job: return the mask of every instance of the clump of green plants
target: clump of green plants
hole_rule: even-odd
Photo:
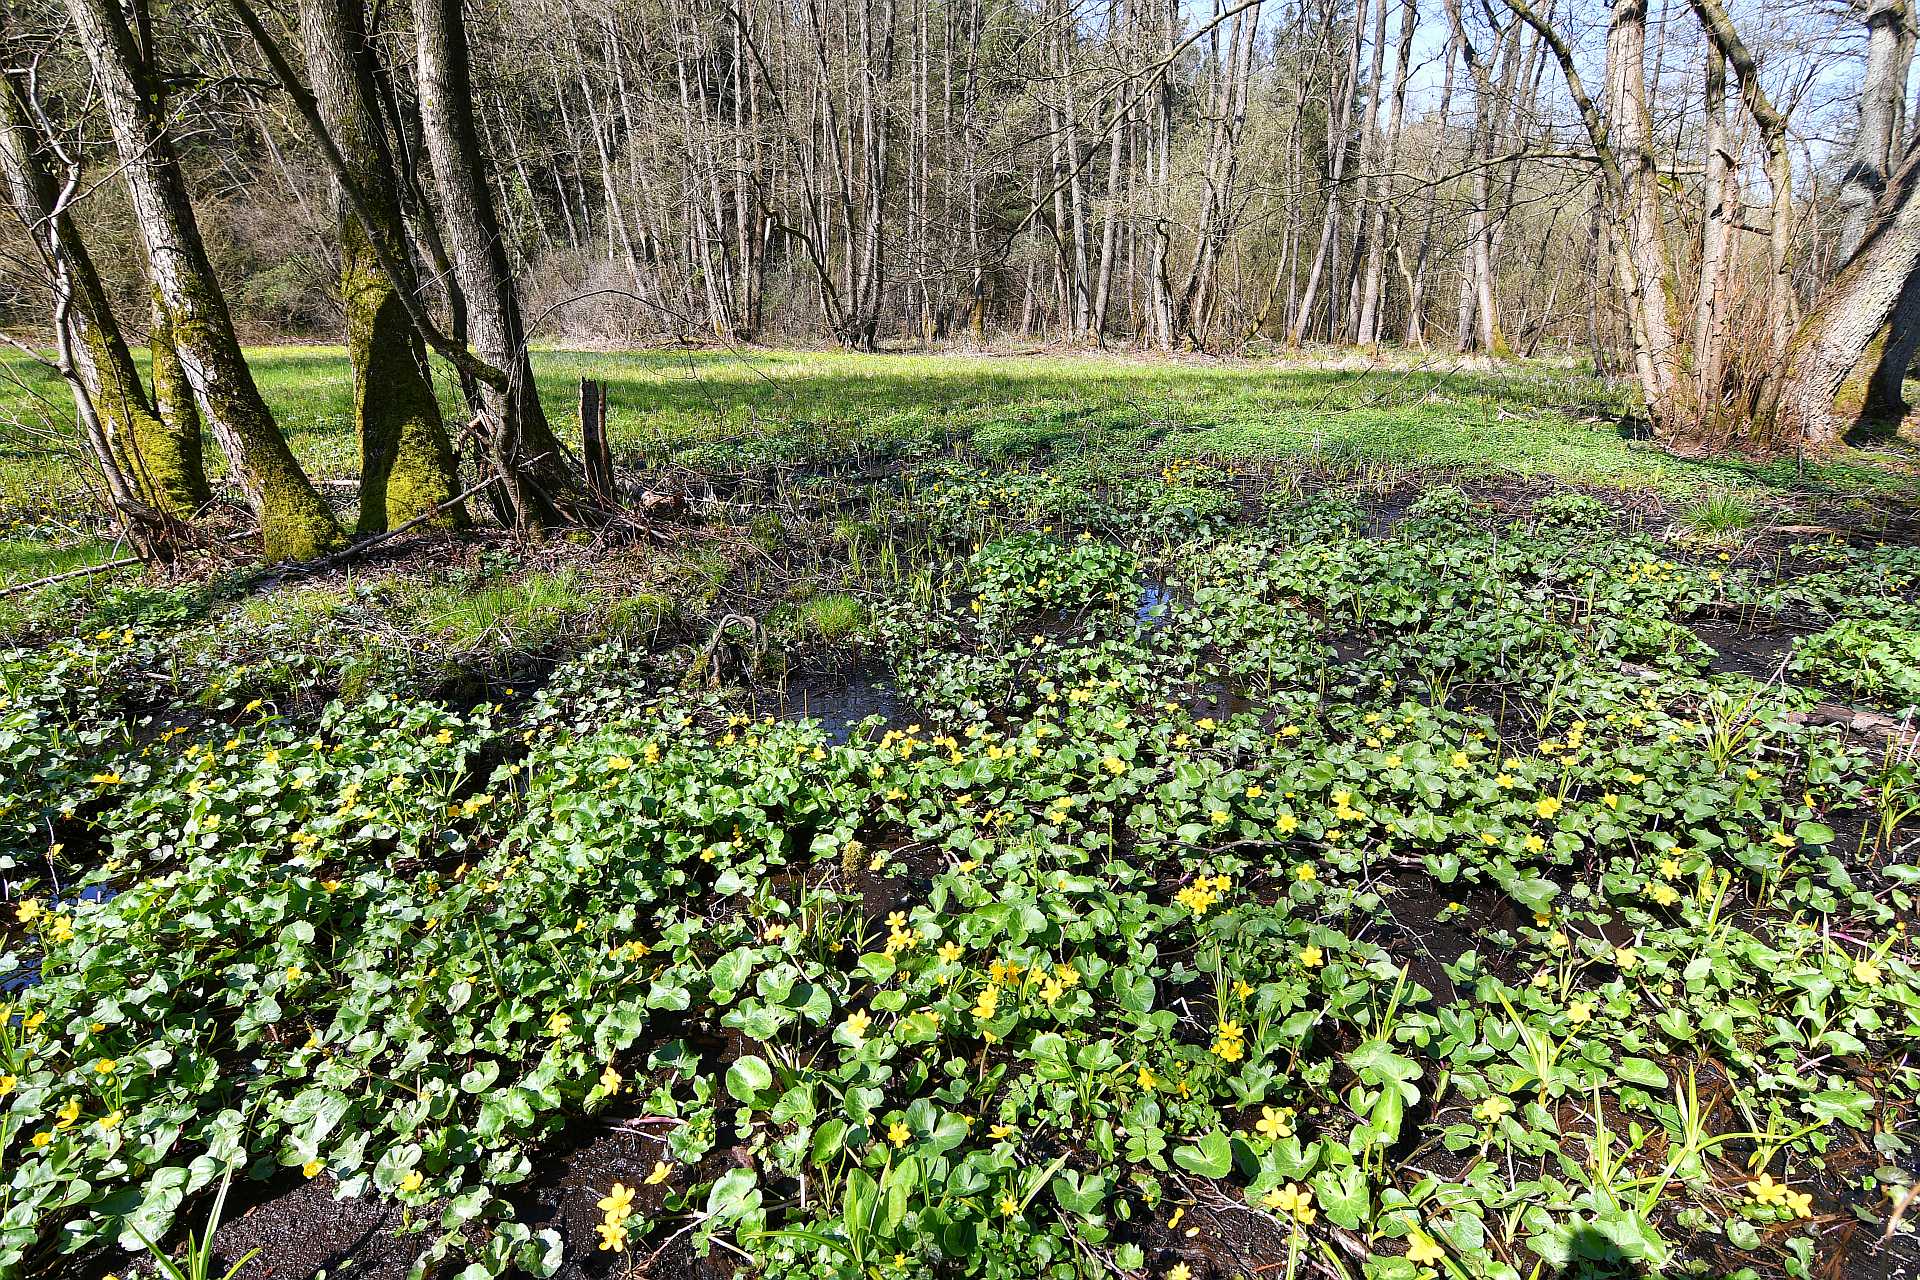
[[[1897,549],[1813,549],[1777,570],[1678,538],[1621,533],[1574,498],[1502,526],[1443,489],[1384,531],[1349,494],[1272,489],[1262,512],[1173,527],[1142,517],[1151,488],[1226,492],[1225,476],[1084,453],[1059,472],[975,470],[959,459],[910,467],[852,538],[796,501],[798,586],[751,605],[720,551],[659,569],[688,612],[662,637],[664,596],[609,600],[586,575],[496,562],[454,583],[367,582],[276,593],[213,617],[127,626],[0,654],[0,767],[23,779],[0,818],[9,887],[0,939],[0,1273],[49,1276],[179,1240],[232,1168],[279,1190],[308,1183],[402,1206],[423,1274],[538,1275],[681,1248],[782,1277],[1165,1277],[1322,1271],[1378,1280],[1525,1280],[1533,1274],[1806,1274],[1850,1218],[1905,1232],[1882,1187],[1904,1194],[1920,1152],[1895,1118],[1920,1103],[1916,1050],[1912,761],[1800,714],[1831,679],[1899,681],[1906,635],[1916,563]],[[454,706],[411,679],[310,701],[238,685],[212,699],[167,682],[283,625],[340,639],[380,618],[488,673],[487,655],[617,626],[627,635]],[[756,689],[686,689],[685,635],[862,647],[891,674],[888,710],[850,728],[769,714]],[[1708,622],[1790,609],[1839,612],[1784,683],[1712,671]],[[617,1126],[643,1137],[645,1156],[591,1189],[592,1214],[522,1214],[565,1180],[565,1151]],[[730,612],[709,621],[691,584],[725,581]],[[851,571],[854,549],[898,567],[883,587]]]
[[[1758,517],[1751,503],[1739,493],[1724,491],[1708,495],[1692,505],[1682,515],[1682,522],[1695,533],[1707,536],[1736,534],[1752,528]]]
[[[1844,618],[1825,630],[1796,643],[1790,665],[1796,675],[1822,688],[1888,703],[1900,707],[1920,705],[1920,613],[1907,608],[1889,616]]]
[[[1595,532],[1608,526],[1611,513],[1605,504],[1585,494],[1566,490],[1539,499],[1532,504],[1532,513],[1537,524],[1542,527]]]
[[[574,571],[561,570],[500,579],[490,578],[427,588],[403,603],[404,610],[423,631],[457,652],[535,650],[558,639],[601,605],[596,592]]]

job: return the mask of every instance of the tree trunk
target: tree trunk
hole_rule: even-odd
[[[148,343],[152,402],[155,414],[179,443],[184,463],[199,477],[197,488],[206,491],[206,480],[201,419],[195,397],[175,344],[170,316],[158,287],[150,281],[148,290],[150,307]]]
[[[1363,275],[1356,338],[1361,345],[1371,347],[1379,344],[1382,326],[1382,299],[1393,175],[1398,166],[1402,128],[1413,49],[1413,39],[1418,17],[1416,0],[1403,0],[1382,174],[1379,189],[1375,191],[1371,230],[1367,238],[1366,262]]]
[[[521,311],[483,162],[475,124],[468,48],[460,0],[422,0],[417,9],[419,78],[425,141],[435,175],[445,231],[468,310],[469,337],[480,358],[507,375],[502,386],[479,384],[477,409],[487,424],[493,466],[502,478],[518,526],[533,532],[571,511],[577,496],[569,462],[548,424],[537,393]]]
[[[1836,263],[1844,263],[1854,252],[1863,237],[1900,146],[1898,125],[1904,101],[1913,42],[1905,36],[1914,19],[1907,0],[1870,0],[1865,17],[1868,34],[1868,54],[1861,85],[1857,127],[1836,202],[1841,212],[1841,226],[1835,247]]]
[[[1326,205],[1314,258],[1308,271],[1304,294],[1289,334],[1289,346],[1299,348],[1311,319],[1311,313],[1325,276],[1329,274],[1328,261],[1341,217],[1341,195],[1352,138],[1352,119],[1359,82],[1362,33],[1366,21],[1368,0],[1359,0],[1359,8],[1335,100],[1331,105],[1328,122],[1329,168]],[[1383,4],[1387,0],[1371,0]]]
[[[57,294],[64,290],[75,367],[84,385],[83,395],[117,468],[123,473],[138,500],[180,522],[192,518],[209,499],[196,417],[186,419],[191,434],[177,433],[154,412],[96,269],[68,209],[60,207],[58,189],[28,93],[10,66],[0,69],[0,164],[14,208],[22,223],[45,248],[50,267],[62,278],[55,282]]]
[[[301,0],[300,17],[309,73],[320,113],[377,228],[365,226],[342,190],[336,192],[343,300],[354,379],[354,412],[361,452],[359,533],[379,533],[429,514],[460,493],[457,469],[427,366],[424,345],[397,290],[405,287],[420,296],[414,280],[391,280],[372,249],[371,235],[382,237],[392,262],[410,262],[397,194],[399,185],[377,100],[361,0]],[[465,510],[455,503],[434,517],[445,528],[466,524]]]
[[[1716,44],[1708,43],[1705,73],[1705,143],[1701,245],[1695,303],[1693,342],[1698,401],[1704,412],[1713,413],[1724,397],[1726,369],[1726,277],[1735,211],[1734,160],[1728,139],[1725,107],[1726,63]]]
[[[1763,386],[1755,425],[1757,437],[1764,438],[1770,428],[1773,441],[1819,452],[1837,446],[1857,421],[1845,393],[1847,381],[1861,366],[1920,265],[1920,200],[1914,197],[1920,185],[1920,146],[1909,147],[1858,250],[1798,326],[1788,345],[1781,370]]]
[[[269,559],[308,558],[336,546],[342,539],[337,521],[313,488],[276,425],[245,360],[195,220],[187,188],[165,126],[166,115],[159,85],[114,0],[68,0],[68,7],[88,56],[110,121],[121,166],[153,277],[166,306],[174,344],[195,397],[260,519],[264,552]]]

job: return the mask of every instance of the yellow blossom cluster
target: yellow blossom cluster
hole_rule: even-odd
[[[1290,1216],[1301,1224],[1311,1224],[1315,1219],[1316,1211],[1311,1192],[1295,1183],[1289,1183],[1284,1186],[1271,1189],[1262,1196],[1261,1202],[1263,1206],[1279,1214]]]
[[[1182,889],[1175,896],[1177,902],[1191,910],[1195,918],[1204,917],[1231,887],[1231,876],[1221,875],[1201,875],[1190,885]]]
[[[632,1215],[633,1189],[615,1181],[606,1196],[596,1202],[603,1215],[603,1221],[595,1228],[600,1237],[599,1248],[604,1251],[623,1252],[628,1238],[627,1224]]]
[[[1236,1020],[1228,1019],[1220,1022],[1217,1028],[1215,1041],[1210,1050],[1213,1055],[1228,1063],[1238,1062],[1245,1054],[1245,1036],[1244,1029]]]

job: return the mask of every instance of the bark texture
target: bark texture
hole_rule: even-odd
[[[562,517],[575,496],[572,474],[539,402],[525,338],[524,323],[477,136],[467,41],[460,0],[422,0],[417,9],[419,82],[423,129],[440,199],[443,227],[467,309],[468,337],[478,357],[507,375],[501,385],[477,383],[478,408],[489,425],[491,460],[508,488],[516,520],[525,529],[536,529]]]
[[[108,451],[139,500],[177,521],[190,519],[209,499],[201,451],[197,418],[188,420],[186,431],[176,431],[154,411],[92,259],[69,211],[59,207],[58,190],[23,83],[11,68],[0,72],[0,160],[15,213],[57,257],[67,296],[65,312],[76,365]]]
[[[381,235],[393,262],[407,263],[398,181],[379,107],[361,0],[302,0],[299,13],[309,75],[320,115],[376,228],[364,223],[343,190],[336,190],[342,297],[354,380],[354,414],[361,452],[359,533],[379,533],[429,514],[459,494],[457,468],[426,363],[425,348],[398,290],[416,288],[414,280],[392,280],[375,251],[370,236]],[[437,513],[432,522],[448,528],[467,524],[464,509],[456,503]]]
[[[115,0],[68,0],[67,6],[94,71],[154,281],[166,307],[176,350],[197,402],[259,517],[265,554],[269,559],[308,558],[335,547],[342,540],[338,523],[314,489],[278,429],[241,352],[226,304],[205,249],[168,131],[160,88]]]
[[[1920,184],[1920,146],[1909,146],[1857,251],[1799,325],[1789,343],[1781,372],[1764,387],[1757,422],[1782,443],[1794,443],[1812,452],[1837,446],[1860,421],[1843,392],[1850,378],[1865,362],[1920,264],[1920,199],[1914,199]]]

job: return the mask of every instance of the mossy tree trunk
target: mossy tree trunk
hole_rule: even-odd
[[[171,433],[184,441],[191,441],[204,480],[204,463],[201,451],[202,425],[194,395],[174,343],[172,323],[157,285],[150,285],[149,356],[153,410]]]
[[[478,357],[507,376],[498,384],[475,382],[476,408],[489,425],[491,461],[508,491],[517,524],[529,531],[572,515],[583,503],[566,453],[548,425],[535,386],[521,311],[477,133],[467,40],[460,0],[422,0],[416,9],[418,69],[423,131],[436,182],[444,229],[467,308],[469,340]]]
[[[398,195],[400,186],[379,104],[361,0],[301,0],[301,30],[317,107],[374,227],[364,223],[344,191],[337,191],[342,294],[355,382],[355,416],[361,448],[360,533],[379,533],[432,512],[459,494],[457,468],[427,367],[424,343],[398,290],[409,289],[419,299],[417,281],[390,278],[370,238],[379,235],[387,248],[386,261],[403,265],[409,262]],[[439,513],[435,521],[448,528],[466,525],[465,509],[455,503]]]
[[[167,131],[161,89],[115,0],[68,0],[67,6],[95,74],[155,286],[163,300],[182,367],[198,404],[260,519],[264,552],[271,559],[308,558],[337,546],[342,540],[338,523],[314,489],[280,433],[246,363],[196,222],[189,194]]]
[[[48,269],[59,276],[54,287],[65,292],[65,313],[75,366],[107,450],[135,498],[174,520],[188,521],[209,499],[197,428],[190,437],[175,434],[153,409],[90,254],[68,209],[61,206],[59,189],[23,80],[13,69],[10,55],[7,69],[0,69],[0,160],[11,201],[23,225],[36,229],[36,242],[44,248]]]

